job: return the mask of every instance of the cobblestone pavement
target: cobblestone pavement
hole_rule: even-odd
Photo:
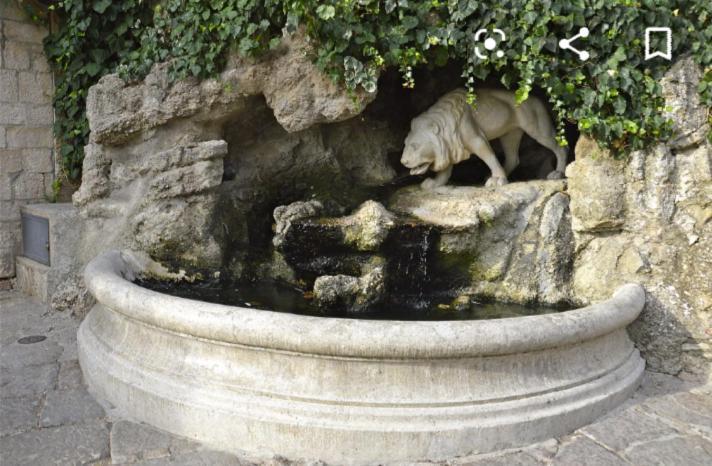
[[[0,291],[0,466],[34,465],[96,465],[125,464],[150,466],[169,465],[203,465],[208,466],[256,464],[258,462],[206,449],[196,442],[176,437],[118,417],[98,404],[85,389],[77,359],[76,340],[77,320],[67,315],[47,312],[46,307],[16,291]],[[553,465],[678,465],[683,466],[712,465],[712,386],[697,384],[674,377],[648,372],[635,396],[614,412],[566,437],[546,441],[526,448],[458,459],[446,464],[520,466]],[[22,345],[18,340],[34,335],[47,336],[43,341]],[[279,457],[262,463],[276,465],[294,464]]]

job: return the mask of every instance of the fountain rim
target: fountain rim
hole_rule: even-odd
[[[173,296],[147,289],[135,284],[131,280],[143,271],[135,252],[112,250],[98,255],[85,268],[84,277],[87,288],[101,305],[128,318],[165,331],[235,345],[318,356],[374,359],[422,359],[494,356],[536,351],[565,346],[597,338],[622,328],[634,321],[643,309],[645,302],[645,292],[642,286],[630,283],[620,286],[608,300],[580,308],[550,314],[486,320],[418,321],[375,320],[309,316],[212,303]]]

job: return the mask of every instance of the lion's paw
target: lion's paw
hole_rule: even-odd
[[[426,178],[421,184],[421,188],[424,190],[433,190],[440,186],[439,185],[435,180],[431,178]]]
[[[485,186],[488,187],[493,187],[502,186],[508,183],[508,181],[506,177],[498,177],[492,176],[486,181]]]
[[[547,179],[552,180],[563,179],[565,175],[564,174],[563,172],[556,170],[551,172],[547,175]]]

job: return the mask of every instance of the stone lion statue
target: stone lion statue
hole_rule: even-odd
[[[421,186],[425,189],[433,189],[446,184],[450,177],[453,166],[475,154],[489,166],[491,174],[485,186],[499,186],[507,183],[507,177],[519,164],[519,145],[523,134],[526,133],[539,143],[553,152],[556,157],[556,169],[548,175],[549,179],[562,178],[566,163],[567,151],[556,142],[552,122],[543,103],[533,96],[520,105],[516,105],[514,93],[503,90],[481,89],[476,91],[477,98],[476,109],[467,103],[465,89],[457,89],[446,94],[427,110],[412,120],[410,132],[406,138],[401,163],[409,169],[412,175],[419,175],[431,170],[436,173],[435,177],[424,180]],[[504,168],[498,161],[488,141],[499,138],[505,153]]]

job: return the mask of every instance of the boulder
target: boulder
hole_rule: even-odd
[[[343,232],[345,243],[360,251],[376,251],[386,239],[391,228],[395,225],[394,216],[381,204],[375,201],[370,200],[363,203],[352,215],[339,219],[339,225]]]
[[[432,273],[437,287],[451,289],[461,288],[461,292],[479,297],[511,302],[555,304],[570,301],[569,287],[573,252],[568,197],[565,192],[566,182],[562,180],[542,180],[522,183],[512,183],[496,188],[446,186],[430,191],[410,187],[399,190],[391,198],[388,204],[389,209],[399,214],[415,218],[438,229],[440,233],[436,248],[438,252]]]
[[[321,308],[330,309],[345,310],[349,313],[358,313],[367,311],[384,299],[386,290],[385,281],[385,270],[382,261],[376,259],[366,267],[364,273],[359,277],[346,275],[320,276],[314,281],[314,300]]]

